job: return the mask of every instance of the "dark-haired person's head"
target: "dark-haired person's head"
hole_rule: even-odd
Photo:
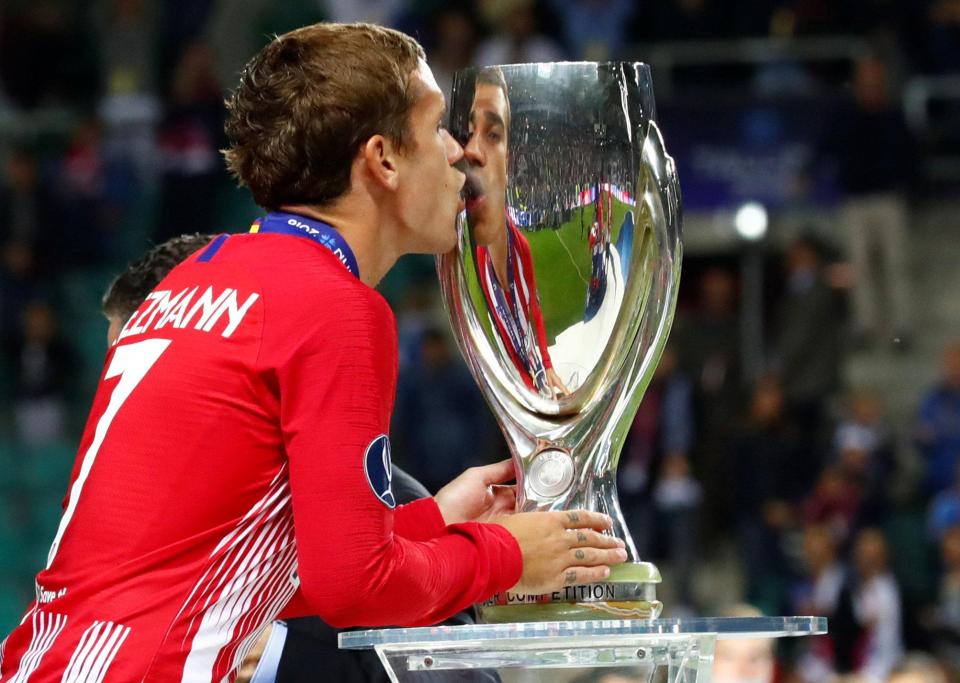
[[[477,245],[489,245],[501,237],[504,229],[506,196],[508,140],[511,115],[507,87],[502,71],[496,67],[480,69],[476,77],[474,97],[469,116],[469,138],[464,149],[464,156],[470,166],[466,207],[470,226]]]
[[[171,239],[150,249],[146,254],[129,265],[126,270],[116,277],[109,286],[102,300],[102,310],[109,322],[107,337],[110,345],[116,340],[123,326],[140,306],[149,294],[172,269],[193,253],[208,244],[215,236],[207,234],[186,234]]]
[[[455,223],[464,176],[451,166],[462,157],[462,150],[443,128],[446,101],[425,61],[423,49],[413,38],[395,30],[367,24],[335,24],[319,23],[278,36],[247,64],[239,86],[227,101],[228,117],[225,128],[231,145],[224,152],[229,169],[260,205],[271,210],[311,207],[327,210],[350,199],[361,211],[376,212],[380,222],[395,227],[404,251],[441,252],[452,248],[456,238]]]

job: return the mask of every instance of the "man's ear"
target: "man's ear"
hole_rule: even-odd
[[[367,171],[374,181],[388,189],[396,189],[399,183],[397,162],[399,154],[393,142],[384,136],[377,134],[368,139],[361,149],[360,156],[365,165]]]

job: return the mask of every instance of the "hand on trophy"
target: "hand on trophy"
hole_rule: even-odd
[[[624,540],[600,532],[612,528],[612,519],[605,514],[583,510],[563,511],[518,513],[496,520],[499,524],[507,528],[516,539],[521,549],[523,560],[523,571],[520,581],[510,591],[522,594],[544,594],[559,590],[566,586],[604,581],[610,574],[609,565],[624,563],[627,558]]]
[[[547,383],[553,392],[555,398],[569,396],[571,392],[559,375],[552,367],[545,370]]]
[[[515,509],[516,495],[515,487],[501,485],[516,477],[512,461],[507,459],[497,463],[468,469],[440,490],[434,497],[446,523],[451,524],[469,521],[488,522],[507,514],[513,513]]]

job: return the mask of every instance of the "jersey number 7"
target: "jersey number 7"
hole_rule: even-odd
[[[113,389],[107,408],[97,423],[93,440],[83,457],[79,472],[70,490],[68,504],[60,521],[56,536],[48,554],[46,567],[50,569],[66,529],[76,509],[80,495],[110,426],[122,405],[171,343],[169,339],[150,339],[117,347],[104,377],[104,381],[119,376],[120,380]]]

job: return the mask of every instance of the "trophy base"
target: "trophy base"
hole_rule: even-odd
[[[620,602],[565,603],[561,602],[542,603],[534,605],[499,605],[483,606],[478,608],[478,623],[494,624],[545,621],[581,621],[611,619],[656,619],[662,611],[663,605],[658,601],[626,601]]]
[[[663,605],[656,598],[656,585],[662,580],[659,571],[652,563],[640,562],[613,566],[608,582],[568,586],[559,591],[544,595],[527,595],[511,593],[498,593],[489,600],[477,606],[479,623],[506,623],[540,621],[557,621],[611,619],[655,619],[660,615]]]

